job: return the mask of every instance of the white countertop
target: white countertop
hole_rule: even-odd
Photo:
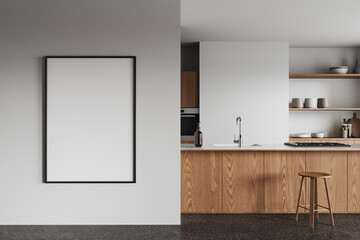
[[[195,147],[194,144],[181,144],[181,151],[360,151],[360,144],[354,144],[350,147],[295,147],[287,146],[283,144],[266,144],[259,146],[245,145],[240,148],[237,146],[222,146],[208,145],[204,145],[201,147]]]

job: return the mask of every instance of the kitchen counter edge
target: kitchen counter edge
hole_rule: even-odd
[[[249,152],[258,151],[290,151],[341,151],[345,152],[360,151],[360,144],[354,144],[350,147],[295,147],[287,146],[280,144],[269,145],[253,146],[245,146],[241,148],[237,147],[218,147],[210,145],[201,147],[196,147],[192,144],[181,144],[181,150],[182,152],[189,151],[240,151]]]

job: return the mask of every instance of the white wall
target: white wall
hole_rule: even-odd
[[[360,81],[357,79],[294,79],[289,81],[289,93],[290,91],[289,102],[294,98],[304,98],[308,97],[315,98],[321,98],[326,97],[329,101],[329,107],[360,107],[360,96],[359,92],[360,86]],[[352,72],[357,57],[360,57],[360,53],[358,48],[290,48],[289,61],[290,73],[328,73],[329,67],[343,65],[348,65],[350,68],[350,72]],[[343,118],[352,118],[353,112],[290,112],[289,117],[290,125],[289,129],[290,133],[309,132],[325,132],[327,137],[337,137],[339,134],[339,129]]]
[[[125,0],[119,1],[105,0],[99,1],[93,0],[58,1],[54,0],[1,0],[0,5],[0,93],[0,193],[0,224],[180,224],[180,152],[179,148],[180,130],[179,112],[180,102],[180,0]],[[41,57],[46,55],[135,55],[137,59],[137,184],[42,184],[42,62]]]
[[[181,0],[181,20],[182,32],[181,36],[183,42],[193,42],[201,39],[205,41],[240,41],[244,42],[263,41],[273,42],[274,41],[288,41],[291,46],[308,46],[312,47],[316,46],[321,47],[328,46],[332,47],[349,46],[359,46],[360,32],[353,28],[360,23],[360,14],[357,13],[360,6],[360,1],[356,0],[348,0],[344,1],[334,0],[318,0],[314,1],[294,0],[274,0],[268,1],[264,0],[260,1],[248,0],[227,0],[223,1],[211,0]]]
[[[323,73],[329,73],[329,67],[346,65],[350,67],[349,73],[352,73],[355,63],[356,58],[360,58],[360,48],[289,48],[289,72],[292,74],[302,74],[306,73],[310,74]]]
[[[288,136],[288,55],[288,44],[281,42],[255,42],[251,43],[243,42],[200,42],[200,114],[205,144],[224,143],[231,143],[238,130],[235,120],[239,115],[242,119],[244,144],[264,143],[281,143],[286,141]]]

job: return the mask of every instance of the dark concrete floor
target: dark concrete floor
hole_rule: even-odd
[[[123,225],[93,225],[85,226],[87,225],[75,226],[54,226],[0,226],[0,240],[138,240],[157,239],[162,240],[164,239],[175,240],[181,239],[180,226],[164,226],[160,225],[156,226],[141,226],[133,225],[129,226]]]
[[[354,239],[360,239],[360,214],[334,214],[335,227],[330,225],[330,218],[328,214],[321,214],[320,219],[315,221],[315,229],[308,228],[308,214],[300,214],[298,223],[294,221],[294,214],[237,214],[201,215],[197,214],[193,215],[182,215],[181,239],[250,239],[291,239],[289,240],[298,239],[337,239],[341,240]]]
[[[335,214],[335,226],[330,226],[330,219],[328,215],[321,215],[320,220],[316,221],[314,229],[309,228],[307,215],[300,215],[298,224],[295,222],[293,214],[198,214],[186,214],[182,216],[182,226],[138,226],[134,225],[130,226],[119,225],[113,226],[6,226],[0,226],[0,240],[111,240],[164,240],[175,240],[182,239],[186,240],[199,239],[310,239],[360,239],[360,214]]]

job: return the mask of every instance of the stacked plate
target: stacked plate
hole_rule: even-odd
[[[311,136],[311,134],[309,133],[294,133],[289,135],[291,136],[289,137],[294,138],[310,138]]]
[[[312,137],[313,138],[323,138],[325,137],[325,133],[323,132],[318,132],[314,133],[296,133],[290,134],[290,137],[293,138],[308,138]]]

